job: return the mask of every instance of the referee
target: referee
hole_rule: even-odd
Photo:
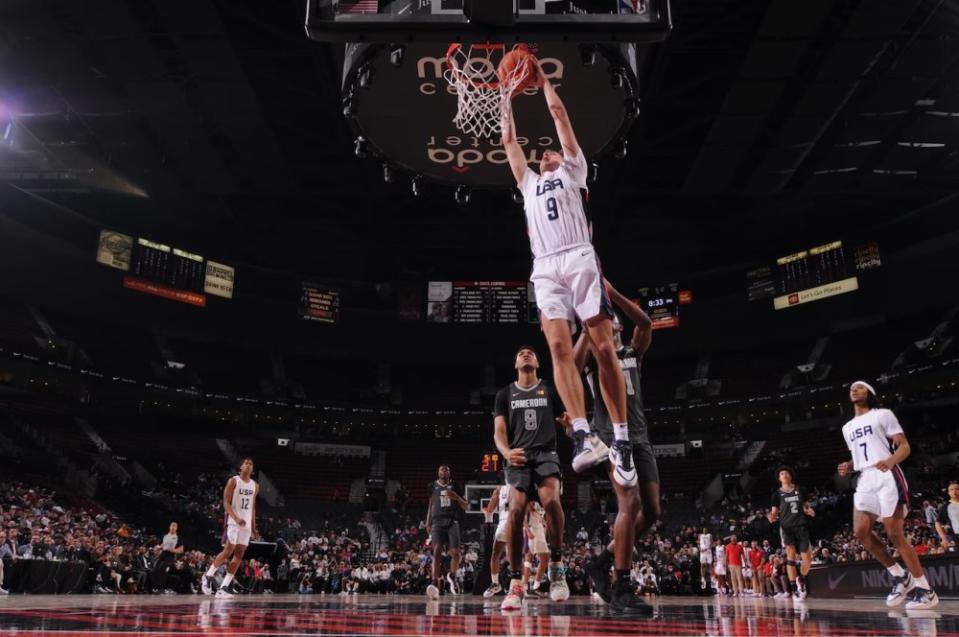
[[[179,546],[178,529],[178,522],[170,522],[168,533],[163,537],[161,545],[162,552],[158,558],[150,578],[152,587],[154,592],[161,592],[167,588],[166,583],[167,572],[174,563],[177,555],[183,553],[183,547]]]

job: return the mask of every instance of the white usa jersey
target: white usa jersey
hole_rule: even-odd
[[[846,423],[843,428],[843,436],[852,455],[854,466],[854,470],[859,471],[874,466],[877,462],[889,458],[893,453],[891,437],[904,432],[895,415],[889,409],[872,409],[862,415],[854,418]]]
[[[528,525],[531,531],[535,533],[540,533],[544,531],[544,521],[545,511],[540,503],[536,502],[533,502],[528,521]]]
[[[591,245],[591,222],[588,214],[586,177],[588,168],[581,148],[575,157],[565,157],[558,169],[541,175],[531,168],[526,169],[520,188],[524,201],[524,207],[531,249],[534,259],[576,248]]]
[[[500,516],[500,520],[505,520],[508,511],[509,505],[510,485],[506,484],[501,486],[499,489],[497,508],[497,512]]]
[[[243,481],[241,477],[238,475],[233,478],[235,485],[231,504],[237,515],[246,522],[246,528],[251,528],[253,513],[253,507],[257,486],[254,480]],[[235,523],[232,517],[228,519],[231,524]]]
[[[700,552],[705,552],[709,550],[712,545],[712,538],[711,534],[699,534],[699,546]]]

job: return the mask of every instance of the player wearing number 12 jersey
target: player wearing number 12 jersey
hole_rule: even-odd
[[[219,567],[228,561],[227,573],[216,593],[216,597],[233,597],[229,590],[251,538],[259,537],[256,526],[256,502],[259,486],[251,477],[254,466],[252,458],[247,457],[242,460],[239,474],[230,478],[225,486],[223,494],[224,514],[223,550],[214,560],[202,579],[201,586],[204,593],[210,595],[213,591],[213,578]]]
[[[892,589],[887,598],[887,606],[897,606],[906,601],[906,610],[925,610],[938,604],[938,598],[923,573],[917,553],[904,532],[904,519],[909,509],[909,489],[899,464],[910,455],[910,447],[903,429],[891,410],[879,408],[875,388],[863,381],[855,381],[850,387],[849,395],[854,409],[855,417],[844,425],[842,432],[853,459],[839,464],[838,473],[842,476],[854,471],[858,473],[854,502],[853,523],[855,536],[875,558],[886,567],[893,581]],[[884,542],[871,530],[877,519],[881,519],[886,535],[898,551],[907,567],[907,571],[889,554]]]
[[[556,421],[564,411],[555,390],[537,377],[538,357],[533,347],[523,346],[517,352],[515,359],[518,380],[499,391],[496,397],[494,417],[494,441],[499,452],[506,461],[506,482],[510,487],[506,541],[510,572],[510,587],[502,606],[502,610],[520,610],[525,596],[522,578],[524,519],[529,499],[537,499],[545,511],[549,557],[548,577],[550,584],[550,596],[553,601],[565,601],[570,596],[562,560],[562,550],[565,519],[561,503],[561,472],[557,450]]]
[[[621,470],[614,473],[614,479],[627,488],[637,485],[628,433],[625,384],[613,340],[612,307],[604,286],[598,259],[592,244],[592,233],[587,200],[587,165],[563,102],[534,58],[537,70],[535,85],[541,86],[563,151],[545,151],[537,172],[528,166],[526,154],[518,142],[511,107],[508,102],[503,106],[502,140],[512,172],[523,197],[527,228],[534,261],[531,281],[553,363],[555,384],[570,416],[574,437],[573,470],[581,472],[611,459]],[[608,446],[591,433],[586,416],[584,390],[574,363],[571,323],[579,318],[595,346],[601,393],[613,421],[615,454],[610,455]]]

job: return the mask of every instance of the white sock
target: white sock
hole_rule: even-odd
[[[230,584],[233,580],[233,574],[227,573],[227,574],[223,580],[223,581],[220,588],[222,589],[226,589]]]
[[[211,565],[206,572],[205,576],[208,577],[213,577],[217,571],[217,567],[215,565],[211,564]]]
[[[931,589],[926,579],[925,575],[914,578],[915,586],[924,589]]]
[[[628,441],[628,427],[627,423],[613,423],[614,435],[614,439],[618,441]]]
[[[533,587],[534,589],[538,589],[541,585],[541,581],[538,579],[534,579],[533,583]]]
[[[574,419],[572,423],[573,431],[576,432],[584,432],[589,435],[590,429],[588,422],[585,418],[580,417]]]
[[[894,563],[893,565],[887,568],[888,572],[895,577],[900,577],[904,576],[906,572],[898,563]]]

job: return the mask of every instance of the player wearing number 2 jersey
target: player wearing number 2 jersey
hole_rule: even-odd
[[[216,593],[217,597],[233,597],[229,590],[251,538],[259,537],[256,526],[256,500],[259,489],[258,485],[251,477],[254,466],[253,460],[247,457],[242,460],[239,474],[229,479],[223,492],[224,518],[223,551],[217,556],[202,579],[201,586],[204,594],[212,594],[214,576],[219,567],[229,560],[226,575]]]
[[[843,435],[853,459],[838,465],[839,476],[846,475],[852,470],[858,473],[854,502],[853,522],[855,535],[870,553],[888,569],[893,581],[893,587],[887,598],[887,606],[897,606],[907,599],[906,608],[910,610],[928,609],[938,604],[938,598],[923,574],[917,553],[904,533],[904,520],[909,508],[909,489],[899,464],[910,455],[910,446],[896,417],[890,410],[879,408],[875,390],[865,381],[855,381],[850,387],[850,399],[853,405],[855,417],[843,426]],[[908,569],[903,569],[887,551],[884,542],[871,530],[877,519],[881,519],[887,536],[902,557]]]
[[[815,512],[808,501],[808,493],[804,487],[796,485],[793,470],[788,467],[781,467],[776,471],[780,486],[772,492],[770,512],[767,517],[771,524],[779,522],[781,542],[787,553],[787,573],[794,600],[803,601],[807,594],[805,579],[811,567],[811,547],[807,524],[807,517],[815,517]],[[797,551],[801,556],[801,565],[797,563]]]
[[[573,469],[579,473],[608,460],[609,448],[591,432],[586,418],[584,391],[573,361],[571,323],[578,318],[584,325],[594,343],[602,395],[613,421],[616,452],[611,458],[621,470],[614,473],[614,479],[627,487],[635,486],[636,480],[628,434],[625,385],[614,345],[611,319],[612,308],[604,287],[599,263],[591,242],[591,221],[588,214],[585,156],[577,141],[563,102],[537,64],[537,87],[541,85],[563,152],[545,151],[538,172],[528,167],[526,156],[518,142],[510,104],[503,107],[502,140],[516,182],[523,195],[527,229],[534,261],[531,279],[553,363],[555,384],[570,416],[574,433]]]

